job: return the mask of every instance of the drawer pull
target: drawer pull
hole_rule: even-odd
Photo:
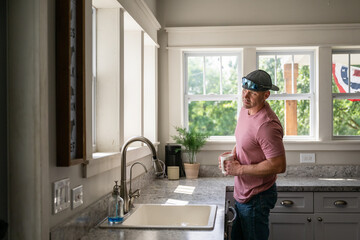
[[[307,219],[308,222],[311,222],[312,220],[309,216]]]
[[[227,221],[227,224],[231,224],[236,218],[237,217],[237,213],[235,209],[233,208],[235,207],[229,206],[228,210],[230,210],[233,214],[233,219]]]
[[[291,207],[294,203],[293,201],[289,200],[283,200],[283,202],[282,200],[280,204],[283,206],[287,207]]]
[[[319,217],[316,219],[320,222],[324,221],[323,220],[321,217]]]
[[[347,202],[343,200],[336,200],[334,203],[335,206],[338,207],[343,207],[347,205]]]

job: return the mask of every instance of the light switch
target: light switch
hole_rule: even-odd
[[[54,214],[55,214],[64,210],[70,207],[70,180],[71,179],[67,178],[59,181],[54,182],[53,191],[53,197],[54,201],[53,204],[53,208]]]
[[[315,153],[300,153],[300,163],[315,163]]]
[[[83,204],[83,186],[81,185],[77,187],[72,189],[72,209],[73,209]]]

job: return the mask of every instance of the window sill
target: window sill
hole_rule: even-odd
[[[83,178],[88,178],[100,174],[118,167],[120,167],[121,153],[119,152],[97,152],[92,154],[92,158],[88,162],[83,168]],[[150,148],[145,145],[138,147],[128,147],[127,152],[126,159],[127,161],[126,166],[130,166],[133,162],[138,160],[151,154]],[[154,145],[156,149],[159,144],[157,141]],[[120,170],[119,173],[120,175]]]
[[[299,141],[295,140],[284,140],[285,151],[360,151],[360,140],[343,140],[321,141],[307,141],[303,140]],[[205,146],[200,150],[205,151],[228,151],[232,149],[235,144],[235,140],[208,140]]]

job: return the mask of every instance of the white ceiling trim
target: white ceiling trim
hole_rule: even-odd
[[[155,17],[150,9],[144,1],[145,0],[136,0],[136,2],[142,12],[150,22],[153,27],[157,30],[159,30],[161,27],[160,23],[157,21],[156,17]]]

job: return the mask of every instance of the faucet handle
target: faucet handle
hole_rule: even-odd
[[[129,195],[129,203],[130,209],[133,208],[134,208],[133,201],[134,199],[139,197],[140,195],[140,189],[136,189],[136,190],[132,192],[130,190]]]
[[[140,195],[140,189],[136,189],[135,191],[131,192],[129,192],[129,197],[132,198],[138,198]]]

